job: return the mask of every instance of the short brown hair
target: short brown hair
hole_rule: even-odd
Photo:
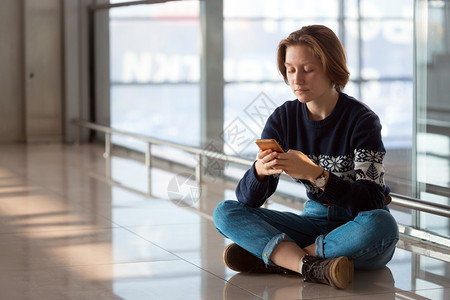
[[[311,25],[302,27],[301,29],[291,33],[289,36],[281,41],[278,47],[277,60],[279,70],[283,77],[285,82],[288,83],[285,64],[286,50],[289,46],[304,45],[308,46],[312,51],[320,60],[325,72],[334,85],[337,91],[341,91],[345,86],[349,79],[349,72],[346,65],[346,55],[342,44],[333,31],[327,27],[322,25]]]

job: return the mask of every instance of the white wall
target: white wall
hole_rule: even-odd
[[[75,132],[70,120],[77,118],[89,119],[88,54],[88,6],[93,0],[0,0],[0,39],[2,43],[0,51],[0,142],[73,141]]]
[[[63,89],[62,82],[62,25],[61,0],[24,0],[24,29],[25,99],[25,137],[27,142],[44,141],[62,141],[62,108],[63,102],[62,93]]]
[[[2,45],[0,49],[0,142],[20,142],[25,140],[24,114],[23,65],[23,33],[22,1],[12,0],[2,0],[0,3],[0,38]]]

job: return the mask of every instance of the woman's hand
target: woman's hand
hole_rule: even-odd
[[[280,174],[284,171],[280,168],[276,168],[278,161],[277,157],[281,154],[270,150],[266,150],[264,151],[260,151],[257,156],[257,160],[255,164],[256,176],[259,180],[263,180],[265,177],[269,175]]]
[[[317,177],[321,176],[323,169],[318,166],[307,157],[303,152],[295,150],[289,150],[288,152],[279,154],[274,168],[278,170],[283,170],[287,174],[293,177],[300,179],[305,179],[310,181],[314,183]]]

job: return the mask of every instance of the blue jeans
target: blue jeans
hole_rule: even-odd
[[[213,222],[220,233],[251,253],[260,258],[267,264],[274,265],[270,258],[272,253],[278,244],[283,241],[291,241],[303,248],[315,243],[316,249],[316,256],[322,258],[330,258],[344,256],[354,260],[355,268],[368,269],[378,269],[386,265],[392,258],[399,236],[397,224],[387,208],[361,212],[355,217],[350,216],[345,209],[336,206],[326,207],[315,201],[306,201],[304,211],[299,215],[289,212],[282,212],[264,208],[251,208],[237,201],[227,200],[220,203],[216,208],[213,214]]]

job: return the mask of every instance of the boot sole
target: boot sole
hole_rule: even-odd
[[[234,243],[229,245],[224,249],[222,256],[222,259],[225,266],[232,270],[237,272],[241,272],[242,271],[238,269],[228,263],[228,259],[227,258],[228,254],[231,249],[231,248],[235,247],[235,245]]]
[[[263,273],[286,274],[284,275],[293,274],[298,274],[294,272],[280,267],[272,266],[266,266],[264,262],[236,244],[232,243],[225,248],[222,254],[222,259],[225,266],[234,271],[244,273]],[[237,257],[241,260],[236,262]],[[233,261],[235,262],[233,265]]]
[[[353,279],[353,262],[349,261],[347,257],[338,257],[333,263],[330,268],[330,276],[333,283],[337,288],[341,289],[345,289],[348,285]]]

